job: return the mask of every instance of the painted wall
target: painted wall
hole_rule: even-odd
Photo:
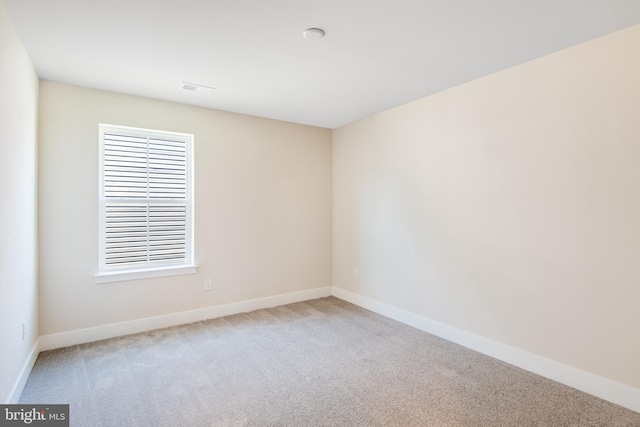
[[[341,127],[333,131],[333,191],[334,197],[333,284],[352,292],[639,389],[640,385],[640,86],[640,26],[635,26]],[[359,269],[359,279],[353,279],[353,269]]]
[[[331,134],[329,130],[43,81],[40,87],[40,299],[40,334],[44,335],[68,331],[329,286],[331,282]],[[98,122],[194,134],[195,202],[195,259],[199,267],[197,274],[96,285],[94,280],[98,259]],[[204,278],[213,278],[213,292],[203,292]]]
[[[37,128],[38,78],[1,1],[0,3],[0,200],[0,337],[2,341],[0,353],[0,402],[9,402],[13,397],[12,392],[38,336],[37,295]],[[25,321],[25,336],[23,341],[22,328]]]

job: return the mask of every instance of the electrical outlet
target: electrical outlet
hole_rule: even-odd
[[[22,341],[24,341],[26,337],[26,322],[22,322]]]
[[[357,269],[354,269],[353,272],[353,278],[354,280],[358,280],[359,274]]]
[[[204,290],[207,291],[211,291],[212,289],[212,279],[208,278],[210,279],[205,279],[204,284]]]

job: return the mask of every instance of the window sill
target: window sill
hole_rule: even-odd
[[[96,284],[134,280],[158,277],[173,276],[178,275],[193,274],[197,272],[197,265],[182,265],[178,266],[162,267],[140,270],[125,270],[109,272],[103,272],[99,273],[94,276]]]

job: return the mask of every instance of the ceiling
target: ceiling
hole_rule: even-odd
[[[215,0],[0,0],[4,3],[41,79],[49,80],[329,128],[334,128],[361,118],[640,22],[640,0]],[[188,92],[179,88],[182,80],[216,88],[212,95]],[[302,37],[302,32],[309,27],[321,27],[327,34],[322,40],[310,41]]]

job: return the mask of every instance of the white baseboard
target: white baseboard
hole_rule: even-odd
[[[331,287],[325,287],[245,301],[164,315],[118,323],[54,334],[40,336],[40,351],[44,351],[126,335],[148,331],[161,328],[191,323],[203,320],[261,309],[329,296],[331,295]]]
[[[39,344],[39,339],[37,339],[34,344],[26,360],[13,388],[10,393],[6,402],[8,404],[17,404],[20,397],[40,351]]]
[[[453,342],[542,376],[640,413],[640,390],[543,357],[433,320],[349,291],[333,286],[331,295],[382,315]]]

